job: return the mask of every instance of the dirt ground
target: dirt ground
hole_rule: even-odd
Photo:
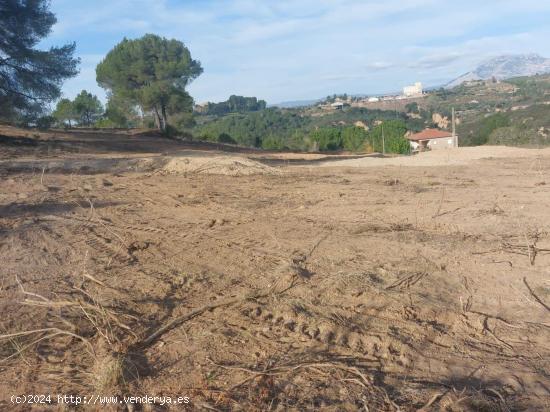
[[[12,403],[12,394],[70,394],[84,396],[189,396],[190,404],[123,404],[66,406],[53,399],[52,406],[34,405],[34,410],[168,410],[487,411],[550,411],[550,151],[501,148],[462,149],[395,159],[364,158],[335,161],[322,155],[262,153],[199,143],[179,143],[143,134],[75,132],[36,133],[3,127],[0,136],[0,410],[30,410],[32,405]]]

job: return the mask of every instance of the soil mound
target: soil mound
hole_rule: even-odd
[[[171,158],[162,168],[163,172],[178,174],[182,173],[209,174],[235,176],[262,175],[276,175],[282,172],[278,169],[247,158],[236,156],[215,156],[213,157],[179,157]]]

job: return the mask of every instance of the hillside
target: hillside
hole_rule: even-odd
[[[200,116],[191,132],[197,139],[270,149],[311,150],[351,150],[368,151],[378,148],[374,137],[379,130],[381,122],[398,121],[405,132],[416,132],[426,127],[436,127],[449,130],[451,126],[451,110],[456,109],[457,129],[462,146],[478,145],[489,143],[496,144],[538,146],[550,144],[548,137],[550,129],[550,74],[527,77],[519,77],[504,81],[492,80],[487,81],[481,80],[465,83],[451,89],[442,88],[431,92],[421,98],[383,101],[364,107],[358,102],[351,101],[349,105],[340,110],[320,106],[286,109],[272,107],[254,112],[232,113],[220,116]],[[353,144],[345,144],[343,133],[351,133],[362,134]],[[325,145],[320,144],[319,133],[324,133],[331,142]]]
[[[498,144],[528,146],[550,145],[549,135],[550,127],[550,74],[534,76],[513,78],[502,82],[480,81],[461,85],[451,90],[440,90],[427,98],[428,111],[444,113],[447,117],[449,112],[453,106],[457,114],[457,131],[461,139],[461,145]]]

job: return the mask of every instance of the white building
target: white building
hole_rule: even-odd
[[[405,86],[403,89],[403,95],[407,97],[413,97],[422,96],[423,92],[423,88],[422,84],[423,83],[417,82],[413,85],[409,86]]]

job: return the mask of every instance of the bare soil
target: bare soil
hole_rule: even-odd
[[[80,406],[81,410],[198,410],[459,411],[549,411],[550,407],[550,151],[501,148],[460,149],[405,158],[336,160],[319,155],[289,154],[284,164],[285,154],[273,154],[199,143],[170,141],[147,134],[74,132],[36,133],[3,127],[0,134],[0,410],[28,410],[30,405],[12,405],[11,394],[87,394],[141,396],[190,396],[190,405]],[[49,408],[65,410],[60,404]]]

